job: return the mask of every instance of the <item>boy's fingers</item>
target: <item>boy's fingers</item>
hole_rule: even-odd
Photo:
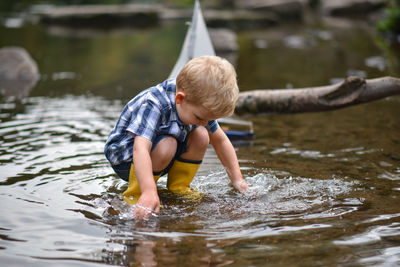
[[[134,214],[134,218],[137,219],[145,219],[151,216],[157,216],[156,212],[157,213],[158,213],[160,208],[158,207],[157,206],[155,210],[153,210],[150,208],[143,206],[139,204],[136,204],[135,207]]]
[[[249,188],[248,184],[243,180],[236,182],[232,185],[236,188],[234,189],[236,189],[241,193],[246,193]]]
[[[135,213],[134,218],[137,219],[145,219],[149,217],[150,215],[150,213],[137,210],[136,212],[135,210]]]
[[[155,213],[159,213],[160,209],[160,206],[157,206],[154,210]]]

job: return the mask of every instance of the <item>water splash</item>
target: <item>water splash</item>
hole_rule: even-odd
[[[345,195],[351,191],[356,183],[335,178],[323,180],[299,177],[291,177],[279,178],[269,170],[258,170],[261,172],[245,177],[251,188],[251,193],[243,195],[235,191],[229,184],[229,180],[224,170],[217,170],[205,175],[197,176],[192,183],[192,187],[203,194],[202,201],[191,201],[172,194],[165,189],[166,178],[162,177],[158,185],[160,197],[163,206],[158,216],[150,219],[143,228],[142,222],[135,221],[133,214],[135,206],[129,206],[117,195],[110,195],[96,200],[96,206],[103,210],[102,215],[105,222],[115,224],[123,231],[135,231],[139,236],[177,237],[188,236],[204,236],[210,239],[228,239],[241,237],[274,235],[305,230],[303,226],[290,226],[271,228],[282,221],[294,221],[300,219],[318,219],[337,216],[356,210],[355,206],[362,205],[362,201],[355,199],[343,199],[343,205],[338,205],[337,196]],[[331,225],[318,223],[307,225],[307,229],[325,228]],[[349,205],[349,209],[345,209],[343,206]]]

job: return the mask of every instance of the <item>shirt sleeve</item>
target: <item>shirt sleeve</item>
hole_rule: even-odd
[[[216,120],[212,120],[208,122],[206,126],[206,128],[209,132],[214,133],[219,127],[219,125],[217,121]]]
[[[137,112],[135,112],[136,116],[132,116],[129,126],[127,127],[127,131],[135,135],[144,137],[152,142],[156,139],[157,133],[158,125],[160,125],[161,117],[161,112],[159,107],[154,102],[150,101],[146,101],[142,104],[141,104]]]

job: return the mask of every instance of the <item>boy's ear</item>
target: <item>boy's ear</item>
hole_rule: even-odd
[[[186,98],[186,96],[184,92],[177,92],[175,98],[176,105],[177,104],[181,104],[184,99]]]

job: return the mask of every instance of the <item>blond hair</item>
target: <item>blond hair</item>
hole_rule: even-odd
[[[215,56],[202,56],[190,60],[183,68],[178,75],[176,81],[177,87],[177,91],[183,91],[186,95],[188,101],[192,103],[201,105],[218,117],[225,117],[230,115],[234,112],[235,104],[238,98],[239,90],[237,84],[235,68],[225,59]]]

